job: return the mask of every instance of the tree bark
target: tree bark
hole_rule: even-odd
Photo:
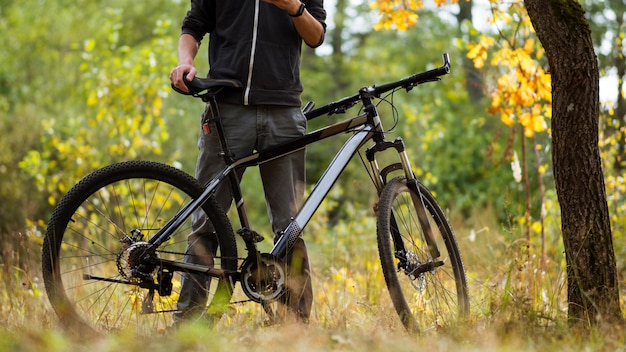
[[[584,11],[577,0],[524,0],[526,8],[538,36],[546,51],[552,79],[553,112],[552,125],[553,148],[552,152],[556,189],[562,215],[562,233],[566,257],[568,280],[568,315],[571,325],[594,326],[604,322],[612,323],[621,320],[617,274],[598,140],[599,96],[599,74],[589,26],[584,16]]]

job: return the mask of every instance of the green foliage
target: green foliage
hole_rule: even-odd
[[[14,231],[21,231],[26,218],[32,209],[38,208],[38,203],[43,201],[37,190],[32,188],[30,181],[22,170],[17,167],[18,162],[25,156],[29,149],[37,143],[37,136],[33,128],[37,122],[35,108],[31,106],[21,106],[10,116],[8,111],[0,109],[0,130],[3,131],[3,136],[0,140],[0,148],[4,150],[0,155],[0,198],[2,202],[0,206],[0,234],[5,234]],[[0,243],[0,250],[5,246]]]
[[[34,178],[38,190],[48,195],[48,201],[51,206],[80,178],[92,170],[114,162],[129,159],[154,159],[162,154],[162,145],[169,137],[162,114],[163,100],[169,92],[168,70],[175,64],[175,54],[169,48],[174,47],[173,38],[168,31],[171,25],[170,21],[157,21],[149,39],[133,48],[120,44],[120,35],[124,33],[123,10],[109,8],[104,11],[107,19],[105,25],[99,28],[101,32],[83,42],[81,49],[82,62],[79,66],[80,84],[75,90],[87,100],[78,103],[84,110],[79,113],[46,118],[41,120],[40,148],[31,151],[20,163],[20,167]],[[168,161],[176,155],[168,155]]]

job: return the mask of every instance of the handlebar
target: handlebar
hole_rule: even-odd
[[[378,96],[381,94],[397,88],[403,88],[409,90],[415,86],[424,83],[440,80],[440,76],[450,73],[450,61],[448,53],[442,54],[443,65],[434,69],[412,75],[394,82],[392,82],[378,86],[374,85],[365,89],[370,96]],[[304,113],[308,120],[327,114],[330,115],[337,113],[342,113],[360,101],[362,92],[348,97],[335,102],[330,103],[317,109],[311,110]]]

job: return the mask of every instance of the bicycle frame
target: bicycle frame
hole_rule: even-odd
[[[382,92],[398,88],[410,89],[418,84],[439,80],[438,76],[449,73],[449,56],[443,54],[444,66],[386,85],[361,88],[358,94],[329,104],[306,114],[309,120],[325,114],[342,113],[348,108],[359,103],[363,105],[363,113],[356,116],[306,134],[293,140],[243,157],[236,160],[231,160],[223,136],[217,103],[214,94],[208,100],[215,112],[215,122],[222,145],[227,166],[217,175],[207,183],[203,192],[198,198],[187,204],[151,238],[147,241],[156,247],[168,240],[173,232],[215,193],[218,186],[225,178],[230,178],[234,201],[242,228],[250,228],[236,171],[239,168],[258,165],[301,149],[309,145],[339,134],[354,131],[336,155],[309,195],[298,213],[282,232],[269,254],[282,260],[293,245],[349,162],[361,147],[371,140],[376,143],[366,151],[377,190],[381,190],[385,182],[386,174],[394,170],[402,169],[408,181],[415,179],[401,139],[391,142],[385,140],[384,131],[377,109],[372,100]],[[167,266],[184,270],[198,272],[217,277],[232,277],[235,273],[199,265],[166,261]],[[389,166],[380,171],[374,154],[389,148],[396,148],[401,162]],[[438,252],[435,245],[434,252]]]
[[[196,199],[187,205],[153,237],[148,242],[157,246],[169,239],[171,233],[214,194],[219,184],[229,177],[236,178],[236,169],[260,164],[285,155],[322,140],[360,127],[344,144],[319,180],[299,212],[285,229],[282,236],[276,243],[270,254],[282,258],[309,221],[348,163],[360,148],[376,134],[381,135],[383,132],[379,117],[375,108],[369,113],[362,114],[310,133],[286,143],[261,151],[253,153],[234,161],[206,184],[204,192]],[[250,227],[246,214],[238,182],[231,182],[234,200],[240,219],[241,227]],[[216,124],[221,124],[217,119]]]

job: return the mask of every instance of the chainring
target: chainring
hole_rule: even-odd
[[[275,301],[285,294],[286,290],[286,265],[270,254],[265,253],[259,255],[255,260],[250,258],[246,259],[242,265],[241,275],[241,282],[244,293],[253,301],[258,303]]]

